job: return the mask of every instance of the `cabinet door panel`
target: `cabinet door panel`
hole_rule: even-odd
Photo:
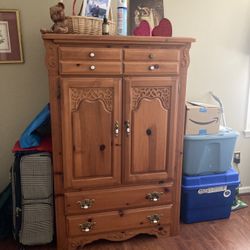
[[[120,80],[108,79],[75,78],[73,79],[62,79],[62,130],[64,163],[64,173],[65,187],[74,187],[99,186],[120,183],[120,145],[121,135],[114,135],[114,127],[116,123],[120,124],[121,116],[121,108],[120,104],[121,92],[121,85]]]
[[[175,165],[176,126],[177,112],[177,100],[178,90],[177,86],[178,78],[170,77],[148,78],[139,78],[134,77],[125,79],[125,121],[129,121],[131,128],[131,132],[129,135],[125,130],[124,141],[124,162],[125,182],[130,183],[141,181],[166,181],[167,178],[173,178],[173,172]]]

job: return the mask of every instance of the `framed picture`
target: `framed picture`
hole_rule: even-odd
[[[153,0],[155,1],[149,0],[130,0],[129,5],[129,20],[128,24],[130,32],[128,33],[133,34],[133,30],[138,26],[142,20],[146,20],[149,24],[151,28],[152,29],[159,24],[160,20],[164,17],[164,9],[163,0]]]
[[[83,5],[82,11],[81,15],[84,16],[94,17],[102,19],[103,19],[105,15],[108,18],[109,13],[110,5],[111,0],[84,0]]]
[[[19,15],[19,11],[17,10],[4,10],[0,9],[0,63],[23,63],[23,56],[21,38],[20,24]]]

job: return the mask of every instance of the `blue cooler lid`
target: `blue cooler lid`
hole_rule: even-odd
[[[233,129],[223,127],[222,129],[221,127],[219,133],[215,134],[203,135],[186,135],[184,136],[184,140],[207,140],[222,139],[231,138],[235,138],[239,136],[239,132],[232,130]]]
[[[199,176],[187,176],[183,175],[182,180],[182,188],[187,189],[193,189],[218,186],[229,185],[238,185],[240,181],[238,172],[233,168],[230,168],[227,172],[218,174],[207,175]]]

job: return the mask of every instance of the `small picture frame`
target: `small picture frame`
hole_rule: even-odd
[[[12,10],[0,9],[0,63],[22,63],[24,62],[23,58],[22,45],[21,37],[19,11],[17,10]]]
[[[135,28],[139,26],[140,22],[144,20],[148,22],[150,26],[151,30],[156,26],[157,26],[162,18],[164,18],[164,7],[163,0],[153,0],[155,1],[149,0],[130,0],[129,5],[129,21],[128,25],[131,36],[132,35]]]
[[[84,0],[83,3],[83,5],[81,15],[82,16],[94,17],[102,19],[103,19],[105,15],[107,17],[109,16],[110,4],[111,0]]]

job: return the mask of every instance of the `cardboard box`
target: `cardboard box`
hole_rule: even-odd
[[[199,135],[210,134],[214,134],[218,133],[220,124],[220,107],[210,104],[195,102],[186,102],[186,117],[185,134],[188,135]]]

